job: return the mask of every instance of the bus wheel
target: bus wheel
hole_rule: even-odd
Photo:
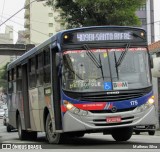
[[[82,132],[83,133],[80,132],[78,133],[77,134],[76,132],[75,137],[82,137],[86,134]]]
[[[131,137],[133,132],[133,128],[131,127],[126,127],[124,128],[117,128],[112,131],[112,137],[117,141],[126,141],[130,139]]]
[[[148,134],[150,135],[154,135],[155,133],[154,129],[153,131],[149,131]]]
[[[135,131],[136,136],[137,135],[140,135],[140,131]]]
[[[7,124],[6,128],[7,132],[11,132],[12,128],[12,126],[8,124]]]
[[[54,133],[55,129],[52,125],[52,123],[50,115],[48,114],[46,122],[46,139],[47,139],[49,143],[53,143],[57,144],[61,143],[63,139],[62,140],[63,136],[62,138],[63,134],[59,133],[55,133],[55,131]]]
[[[18,131],[18,135],[20,140],[22,140],[26,139],[27,135],[26,131],[24,130],[22,130],[22,126],[21,122],[20,115],[18,115],[17,125]]]

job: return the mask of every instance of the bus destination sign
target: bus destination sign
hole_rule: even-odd
[[[80,31],[76,31],[72,32],[64,33],[63,38],[63,42],[67,44],[80,43],[85,43],[83,42],[90,43],[109,42],[146,42],[146,35],[144,30],[127,29],[123,29],[107,30],[101,29],[103,30],[98,29],[100,30],[92,30]]]
[[[116,32],[112,31],[114,32],[92,32],[76,33],[76,38],[78,42],[82,42],[89,41],[87,42],[96,41],[108,41],[123,40],[132,40],[133,38],[132,34],[130,33],[132,32]]]

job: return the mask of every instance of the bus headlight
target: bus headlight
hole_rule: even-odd
[[[148,101],[144,104],[136,108],[137,111],[140,112],[144,111],[149,108],[153,105],[154,105],[155,99],[154,101],[154,96],[152,96],[152,97],[148,99]]]
[[[70,110],[74,107],[73,104],[69,103],[68,101],[64,100],[63,102],[67,109],[68,110]]]
[[[77,115],[84,116],[88,115],[88,111],[83,110],[76,107],[72,104],[66,100],[63,100],[63,103],[67,109],[68,110],[73,113]]]

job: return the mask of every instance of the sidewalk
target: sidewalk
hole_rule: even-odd
[[[160,136],[160,130],[159,129],[157,130],[156,131],[155,135],[158,136]]]

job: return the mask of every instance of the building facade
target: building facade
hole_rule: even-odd
[[[138,9],[136,13],[137,15],[140,19],[142,24],[142,28],[143,28],[147,31],[148,39],[148,44],[150,44],[156,41],[160,40],[160,15],[159,8],[158,8],[160,5],[160,1],[158,0],[146,0],[146,3]]]
[[[61,26],[61,21],[59,16],[59,12],[57,9],[56,11],[51,8],[52,7],[45,6],[45,2],[37,2],[31,3],[31,0],[26,0],[25,2],[25,6],[29,4],[30,4],[29,7],[25,8],[25,16],[24,14],[25,22],[24,26],[25,28],[25,34],[26,42],[32,44],[39,44],[41,43],[57,32],[63,29],[63,26]]]
[[[6,26],[5,31],[5,33],[0,33],[0,44],[13,44],[13,26]],[[6,65],[7,62],[10,62],[11,57],[9,56],[0,55],[0,69],[5,65]]]
[[[51,7],[45,6],[45,2],[37,2],[31,3],[31,0],[25,0],[25,5],[31,4],[28,6],[30,7],[25,8],[25,16],[24,14],[25,22],[25,26],[24,24],[25,29],[25,33],[26,43],[34,44],[38,44],[43,42],[44,41],[52,35],[59,31],[64,29],[64,28],[61,24],[61,20],[59,14],[59,10],[53,10]],[[160,40],[160,14],[158,14],[159,10],[158,6],[160,5],[160,1],[158,0],[146,0],[146,3],[137,10],[136,14],[139,18],[142,24],[142,28],[143,28],[147,31],[148,35],[148,44],[150,44],[158,40]]]
[[[13,26],[6,26],[5,31],[5,33],[0,33],[0,44],[13,44]]]

